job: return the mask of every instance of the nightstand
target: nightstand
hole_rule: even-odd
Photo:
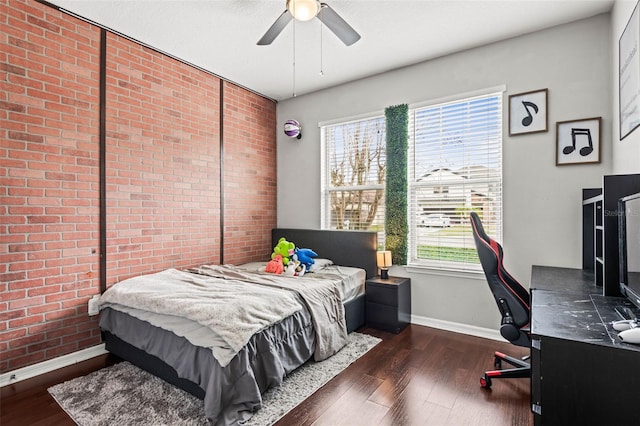
[[[410,278],[392,277],[388,279],[382,279],[378,277],[366,280],[365,284],[366,290],[366,299],[365,313],[367,326],[396,333],[398,333],[410,323],[411,311],[411,283]]]

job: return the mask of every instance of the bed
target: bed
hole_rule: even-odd
[[[212,424],[237,424],[248,420],[261,404],[261,394],[270,387],[279,385],[285,376],[308,360],[329,355],[338,348],[342,333],[346,334],[364,325],[364,280],[377,274],[375,260],[376,234],[372,232],[287,229],[273,229],[272,234],[273,247],[282,236],[300,247],[313,249],[318,255],[318,259],[328,259],[334,264],[312,274],[306,274],[301,279],[289,278],[302,286],[314,286],[323,274],[340,281],[332,295],[337,293],[344,312],[316,306],[313,287],[310,302],[303,293],[294,295],[302,308],[293,309],[283,301],[280,314],[285,315],[283,319],[251,335],[241,347],[242,339],[232,344],[234,350],[219,352],[198,343],[206,330],[189,328],[189,322],[178,316],[155,317],[131,308],[121,309],[105,304],[101,310],[100,324],[107,351],[150,372],[204,400],[206,416]],[[234,267],[210,266],[195,268],[188,273],[183,271],[162,271],[174,280],[209,280],[212,275],[232,273],[244,278],[261,264],[247,264]],[[333,332],[328,332],[318,325],[317,315],[327,315],[337,322],[343,321],[344,332],[335,331],[341,327],[333,323]],[[247,298],[260,298],[263,292],[278,291],[279,283],[270,284],[272,277],[265,277],[263,273],[259,280],[268,280],[266,288],[255,294],[249,294]],[[246,334],[257,324],[250,323],[242,332]],[[210,320],[223,323],[224,314]],[[178,296],[175,309],[183,312]],[[155,279],[158,277],[144,276],[135,280]],[[171,327],[167,327],[165,321],[171,322]],[[318,292],[325,295],[325,289]]]

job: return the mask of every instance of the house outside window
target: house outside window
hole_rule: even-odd
[[[386,170],[386,152],[385,119],[384,115],[326,125],[321,125],[322,155],[321,179],[322,185],[322,205],[322,229],[367,230],[378,232],[379,243],[383,246],[384,238],[384,193]]]
[[[469,211],[476,211],[483,222],[486,231],[492,238],[501,241],[502,233],[502,92],[496,92],[443,103],[411,108],[409,112],[409,224],[410,228],[408,265],[455,271],[481,271],[469,220]]]
[[[434,187],[434,194],[445,194],[449,192],[449,190],[448,186],[441,186],[439,187]]]

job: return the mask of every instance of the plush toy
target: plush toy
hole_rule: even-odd
[[[295,276],[296,274],[296,270],[297,266],[295,262],[291,261],[290,261],[287,266],[284,270],[283,275],[286,276]]]
[[[302,264],[298,259],[298,255],[294,253],[285,271],[285,275],[298,276],[303,276],[307,270],[306,265]]]
[[[272,253],[271,258],[274,259],[276,255],[280,255],[282,258],[282,262],[284,266],[287,266],[291,257],[294,253],[295,249],[295,244],[286,240],[283,236],[274,248]]]
[[[306,265],[302,264],[298,264],[295,271],[296,271],[295,274],[297,276],[303,276],[306,272]]]
[[[317,257],[317,254],[313,250],[304,248],[295,248],[295,254],[299,262],[303,265],[305,265],[307,270],[315,263],[314,257]]]
[[[265,268],[265,272],[269,273],[278,274],[282,274],[284,270],[283,259],[282,255],[277,254],[273,259],[268,262]]]

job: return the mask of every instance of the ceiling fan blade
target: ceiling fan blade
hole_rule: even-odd
[[[317,16],[322,21],[345,45],[349,46],[358,41],[361,37],[357,32],[326,3],[321,3],[321,9]]]
[[[267,45],[271,44],[291,20],[293,18],[291,14],[288,10],[285,10],[277,19],[257,43],[257,45]]]

